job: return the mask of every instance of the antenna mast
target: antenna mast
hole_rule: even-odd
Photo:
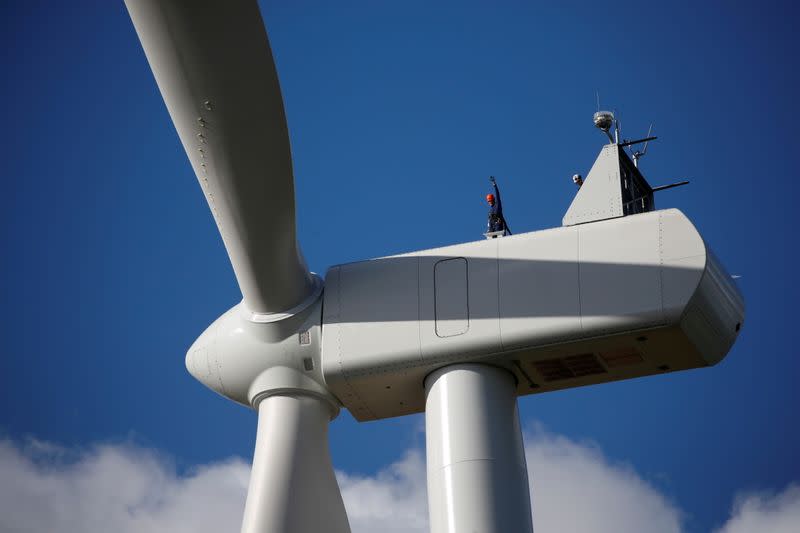
[[[644,144],[642,151],[637,150],[633,152],[632,157],[634,165],[638,169],[639,159],[646,155],[647,149],[651,136],[653,124],[651,123],[648,130],[646,137],[648,139]]]

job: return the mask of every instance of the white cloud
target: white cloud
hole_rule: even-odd
[[[800,486],[791,484],[783,492],[776,494],[756,493],[740,496],[735,503],[731,519],[716,533],[747,533],[758,532],[781,533],[797,533],[800,529]]]
[[[616,533],[633,532],[668,533],[681,531],[682,512],[654,487],[644,480],[629,466],[611,464],[594,445],[576,442],[561,436],[551,435],[539,429],[526,438],[526,453],[532,489],[532,503],[535,532],[573,532]]]
[[[403,459],[380,471],[374,476],[353,476],[337,471],[337,475],[353,533],[417,533],[428,532],[425,462],[421,452],[417,450],[408,451]]]
[[[101,445],[79,453],[47,443],[31,441],[23,445],[0,439],[0,531],[11,533],[56,531],[66,533],[135,532],[164,533],[237,531],[240,525],[250,467],[244,460],[232,459],[200,467],[179,476],[173,465],[160,454],[127,444]],[[595,445],[581,443],[537,429],[525,437],[530,477],[533,487],[534,524],[536,532],[682,532],[682,511],[630,467],[609,461]],[[397,462],[368,477],[337,472],[354,533],[427,533],[427,509],[424,456],[419,450],[410,450]],[[791,486],[778,495],[752,495],[740,498],[729,521],[717,533],[763,532],[778,533],[800,531],[800,487]]]
[[[201,467],[184,476],[178,476],[171,465],[155,453],[128,445],[103,445],[78,454],[46,443],[32,442],[21,448],[8,441],[0,441],[0,531],[7,533],[28,533],[57,532],[70,533],[119,532],[175,533],[237,531],[241,516],[250,466],[241,460],[232,460]]]

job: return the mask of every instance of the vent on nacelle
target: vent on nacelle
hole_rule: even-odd
[[[606,370],[592,353],[588,353],[567,357],[533,362],[533,366],[541,375],[545,382],[549,382],[591,375],[607,373]]]

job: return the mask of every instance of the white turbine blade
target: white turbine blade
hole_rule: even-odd
[[[330,457],[328,446],[328,425],[332,408],[324,401],[310,396],[298,395],[274,395],[262,400],[258,407],[259,415],[257,436],[250,482],[241,533],[305,533],[309,532],[350,533],[350,528]]]
[[[288,133],[278,79],[266,33],[257,4],[254,0],[218,1],[171,0],[125,0],[128,10],[171,117],[210,206],[228,252],[247,307],[255,313],[270,313],[286,311],[303,301],[313,289],[313,283],[296,241],[293,176]]]

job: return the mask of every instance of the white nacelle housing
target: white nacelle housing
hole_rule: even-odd
[[[744,316],[743,299],[727,273],[711,253],[690,221],[678,210],[671,209],[336,266],[327,272],[322,319],[322,371],[328,387],[358,420],[376,419],[424,411],[424,377],[437,368],[458,362],[481,362],[505,367],[516,375],[518,395],[522,395],[715,364],[725,356],[736,338]]]

